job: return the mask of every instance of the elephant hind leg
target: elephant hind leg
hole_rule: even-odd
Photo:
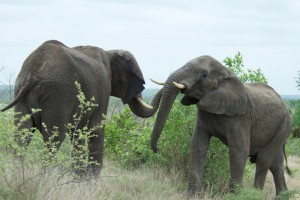
[[[68,132],[67,124],[71,122],[72,113],[70,109],[62,108],[59,107],[61,106],[53,106],[55,107],[50,107],[42,108],[41,118],[41,122],[42,122],[39,128],[40,131],[43,137],[43,139],[45,143],[49,149],[49,151],[52,151],[54,147],[54,149],[58,150],[61,144],[64,140],[66,136],[67,130]]]
[[[16,105],[15,110],[14,123],[18,130],[14,135],[15,140],[18,144],[20,146],[24,147],[28,146],[31,140],[31,137],[34,132],[34,129],[31,128],[37,127],[36,126],[33,119],[32,113],[30,109],[25,102],[21,101]],[[23,116],[28,116],[28,118],[24,120]]]
[[[290,130],[291,123],[289,118],[284,118],[278,126],[277,130],[274,136],[269,143],[268,143],[258,152],[256,160],[256,167],[255,180],[254,185],[256,188],[263,189],[264,184],[268,170],[270,169],[272,173],[276,171],[275,175],[278,171],[277,167],[281,165],[283,166],[283,155],[278,155],[278,149],[280,152],[280,154],[284,154],[282,150],[286,140],[289,134]],[[283,188],[287,186],[281,181],[280,182],[280,183],[277,187],[281,187],[281,183]],[[275,177],[280,179],[282,179],[281,176]],[[278,165],[277,163],[282,163]]]
[[[287,186],[285,181],[284,172],[284,156],[282,151],[280,149],[276,155],[269,169],[270,169],[271,172],[273,176],[275,184],[276,190],[276,195],[277,195],[281,192],[287,190]]]
[[[256,158],[255,157],[256,169],[255,176],[254,187],[259,189],[263,189],[267,173],[272,164],[276,154],[276,151],[278,144],[274,144],[271,143],[275,140],[273,140],[269,145],[264,147],[259,153],[258,151]],[[274,145],[275,145],[277,146],[275,147]]]
[[[264,161],[263,157],[261,160],[259,157],[256,160],[256,169],[255,176],[254,187],[258,189],[263,189],[265,181],[269,166],[270,165],[268,161]]]
[[[273,174],[273,177],[275,173],[275,175],[274,179],[276,184],[277,177],[279,181],[278,183],[278,187],[281,187],[283,183],[284,179],[282,181],[282,179],[281,175],[277,174],[280,172],[281,174],[281,167],[283,171],[283,160],[282,147],[276,148],[275,150],[274,144],[272,145],[267,146],[258,153],[256,157],[256,168],[254,186],[255,187],[259,189],[263,189],[267,173],[269,169],[270,169]],[[277,153],[277,149],[281,149],[279,153]],[[275,176],[276,177],[276,181],[275,178]]]

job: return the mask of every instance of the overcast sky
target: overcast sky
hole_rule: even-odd
[[[271,86],[281,94],[300,94],[300,92],[296,87],[295,77],[300,69],[300,0],[294,0],[254,0],[250,1],[216,0],[209,1],[187,0],[89,0],[83,1],[75,0],[0,0],[0,67],[6,67],[0,74],[0,81],[8,84],[8,78],[12,73],[16,77],[26,57],[42,43],[50,39],[56,39],[71,47],[79,45],[92,45],[107,49],[126,49],[133,53],[139,64],[146,80],[146,88],[160,88],[149,81],[149,77],[163,81],[174,71],[190,60],[201,55],[210,55],[221,61],[228,56],[232,57],[239,51],[243,55],[245,67],[254,69],[260,67],[267,78]]]

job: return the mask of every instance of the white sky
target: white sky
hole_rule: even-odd
[[[126,49],[133,53],[141,67],[146,83],[146,88],[160,88],[149,81],[150,77],[164,82],[170,74],[190,60],[201,55],[210,55],[222,62],[226,56],[233,57],[239,50],[243,55],[245,68],[255,68],[260,67],[267,78],[271,86],[281,94],[300,94],[300,90],[296,88],[295,78],[300,68],[300,0],[254,0],[250,1],[218,0],[205,1],[200,0],[86,0],[0,0],[0,67],[6,67],[0,74],[1,83],[8,83],[11,73],[15,79],[23,62],[29,54],[45,41],[51,39],[56,39],[71,47],[79,45],[92,45],[107,49]]]

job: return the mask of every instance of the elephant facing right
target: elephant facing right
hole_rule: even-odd
[[[267,173],[269,169],[273,175],[277,194],[287,189],[284,174],[284,146],[292,127],[291,116],[280,96],[269,85],[258,83],[248,83],[244,84],[231,72],[219,62],[210,56],[200,56],[190,61],[169,76],[162,89],[162,94],[160,106],[152,133],[151,140],[151,147],[154,152],[158,152],[157,143],[164,126],[173,103],[178,93],[184,94],[181,103],[186,106],[193,105],[197,105],[198,109],[196,126],[194,132],[191,143],[188,185],[188,195],[191,196],[197,195],[201,186],[201,182],[203,177],[204,163],[210,140],[212,136],[219,138],[229,148],[230,168],[230,174],[229,187],[232,191],[237,185],[241,185],[243,177],[245,164],[246,160],[250,157],[252,162],[256,163],[256,168],[254,185],[256,188],[263,189]]]

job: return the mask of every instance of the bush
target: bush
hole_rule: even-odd
[[[300,100],[299,100],[297,101],[296,102],[296,103],[293,114],[292,117],[293,115],[293,122],[294,126],[296,125],[300,126]]]
[[[292,129],[292,134],[291,134],[293,138],[300,138],[300,126],[298,125],[294,125]]]
[[[290,136],[287,141],[286,144],[286,151],[287,155],[289,155],[300,156],[300,138],[294,138],[291,136]]]
[[[152,155],[152,151],[149,147],[150,127],[144,127],[142,123],[139,123],[130,110],[128,106],[126,106],[123,111],[122,111],[117,114],[113,115],[111,120],[105,120],[105,152],[108,159],[114,160],[119,162],[121,166],[127,168],[131,168],[136,167],[148,161]]]
[[[194,130],[197,110],[194,106],[187,107],[180,104],[179,100],[177,100],[181,98],[180,96],[175,101],[171,110],[169,114],[168,119],[158,142],[158,146],[160,150],[159,154],[165,159],[160,161],[161,162],[168,167],[176,166],[178,168],[182,169],[186,169],[188,164],[189,159],[190,147],[190,141]]]

